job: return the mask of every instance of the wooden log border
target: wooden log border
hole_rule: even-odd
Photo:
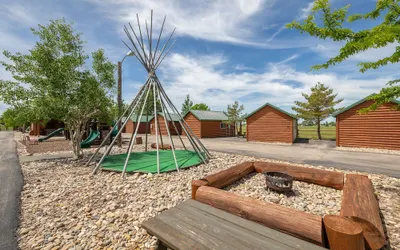
[[[345,175],[339,172],[296,166],[288,164],[265,162],[245,162],[207,176],[199,180],[192,180],[192,199],[202,202],[240,216],[247,211],[233,211],[228,207],[220,206],[224,202],[218,196],[212,195],[216,191],[232,184],[236,181],[254,172],[262,173],[268,171],[280,171],[285,172],[293,176],[296,180],[341,190],[345,187]],[[321,216],[321,229],[322,235],[321,240],[315,241],[315,235],[305,233],[300,237],[294,230],[289,227],[281,228],[275,228],[291,235],[293,235],[318,245],[321,245],[325,247],[329,246],[328,238],[325,229],[324,221]],[[277,218],[285,217],[286,221],[290,221],[293,219],[289,214],[282,215],[277,209],[269,213],[265,218],[261,216],[261,222],[258,216],[256,221],[252,217],[244,216],[248,219],[265,225],[269,225],[273,224],[272,218],[274,218],[274,213]],[[240,197],[232,196],[233,204],[240,204],[243,199],[250,203],[267,210],[270,208],[270,204],[263,205],[259,200],[246,197]],[[360,225],[363,229],[363,236],[367,246],[369,246],[366,236],[370,235],[372,232],[364,232],[369,230],[361,221],[365,221],[365,218],[360,218],[353,216],[350,219],[355,223]],[[353,202],[348,199],[343,199],[342,195],[342,208],[345,206],[352,206],[354,211],[365,214],[365,211],[357,211],[361,208],[356,204],[348,204]],[[358,192],[367,192],[369,197],[373,196],[373,188],[360,191]],[[371,206],[376,208],[377,200],[370,199]],[[300,211],[290,208],[283,208],[295,214]],[[202,192],[199,198],[196,195],[199,190],[208,190],[208,192]],[[340,216],[344,218],[348,218],[348,216],[341,214]],[[200,189],[204,186],[208,186],[208,189]],[[370,213],[377,214],[376,209]],[[368,224],[377,224],[377,221]],[[331,230],[330,234],[336,233]]]

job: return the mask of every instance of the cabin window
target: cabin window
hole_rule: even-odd
[[[226,124],[224,123],[220,123],[220,129],[225,129],[226,128]]]

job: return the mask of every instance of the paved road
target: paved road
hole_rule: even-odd
[[[336,149],[333,142],[318,144],[300,144],[286,145],[249,143],[244,140],[235,138],[225,138],[219,139],[213,138],[202,140],[205,146],[210,150],[265,158],[277,160],[283,160],[295,163],[325,166],[348,170],[354,170],[364,172],[383,174],[395,177],[400,178],[400,155],[376,153],[347,151]]]
[[[214,151],[252,156],[278,160],[282,160],[301,164],[320,165],[328,167],[333,167],[341,169],[373,173],[383,174],[395,177],[400,178],[400,155],[377,153],[347,151],[335,149],[335,142],[320,141],[314,141],[311,143],[298,143],[291,145],[265,144],[253,143],[246,142],[244,138],[211,138],[209,139],[202,139],[203,144],[210,150]],[[28,161],[61,157],[68,157],[72,154],[64,154],[59,155],[43,156],[34,156],[20,157],[21,162]],[[174,142],[177,146],[181,145],[178,138],[174,136]],[[155,142],[155,137],[150,135],[149,142]],[[131,134],[124,134],[124,139],[128,139]],[[185,144],[190,145],[185,138]],[[169,140],[165,137],[164,142]]]
[[[17,154],[16,153],[16,146],[14,141],[12,132],[4,132],[0,132],[0,249],[5,250],[11,250],[18,249],[18,247],[15,235],[19,220],[20,202],[20,196],[23,184],[23,180]]]

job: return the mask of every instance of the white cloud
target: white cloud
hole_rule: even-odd
[[[322,82],[333,88],[335,92],[339,93],[339,97],[346,98],[342,105],[347,105],[383,88],[384,83],[391,79],[390,76],[366,80],[348,77],[331,73],[327,73],[299,72],[287,65],[278,63],[276,64],[270,64],[262,73],[248,72],[238,72],[228,73],[218,70],[224,63],[227,59],[219,55],[203,57],[198,55],[185,55],[176,53],[171,55],[161,67],[161,72],[159,75],[169,95],[178,109],[188,93],[196,104],[198,102],[203,102],[209,105],[213,110],[223,110],[235,100],[239,100],[247,96],[248,97],[244,103],[247,112],[250,112],[265,102],[269,102],[281,107],[289,111],[295,100],[302,100],[301,92],[310,92],[310,87],[314,86],[318,81]],[[298,86],[291,85],[290,82],[297,82]],[[257,97],[252,98],[255,93]]]
[[[314,2],[309,2],[306,7],[301,9],[298,17],[300,19],[305,19],[310,15]]]
[[[375,61],[391,55],[396,51],[396,47],[400,45],[400,44],[396,43],[392,43],[382,48],[373,48],[359,53],[352,56],[347,59],[348,60],[359,62],[364,62]],[[341,47],[345,44],[342,42],[324,41],[320,41],[316,46],[311,48],[314,51],[326,58],[330,58],[335,56],[339,54]]]
[[[32,11],[28,11],[28,9],[24,6],[20,4],[5,4],[0,12],[3,15],[7,16],[8,19],[20,24],[31,26],[36,24],[40,22],[38,20],[33,14],[32,16]]]
[[[164,15],[167,15],[167,21],[165,24],[165,35],[176,26],[178,35],[215,41],[220,41],[236,43],[252,43],[250,38],[254,35],[251,27],[257,24],[258,19],[257,15],[262,10],[268,13],[268,9],[263,9],[265,7],[271,6],[274,1],[268,0],[237,0],[233,1],[229,0],[207,1],[177,1],[173,0],[159,1],[154,0],[133,2],[129,0],[110,1],[96,0],[88,0],[100,5],[100,11],[104,11],[107,16],[117,21],[121,24],[126,24],[130,21],[136,28],[136,13],[138,13],[142,21],[145,19],[150,20],[150,9],[154,10],[154,23],[156,26],[154,31],[158,34]]]
[[[299,57],[301,55],[299,54],[293,54],[293,55],[275,64],[280,65],[285,64]]]
[[[249,71],[254,70],[254,68],[246,66],[243,64],[238,64],[234,66],[233,69],[237,71],[247,71],[245,70]]]

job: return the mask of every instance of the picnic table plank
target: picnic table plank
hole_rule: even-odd
[[[275,250],[288,249],[303,249],[318,250],[325,249],[316,245],[266,227],[251,221],[247,220],[193,200],[188,200],[173,208],[143,223],[143,227],[150,234],[155,236],[168,247],[174,249],[260,249],[271,249]]]
[[[187,216],[177,213],[180,218],[185,221],[190,219],[194,225],[198,224],[198,228],[202,230],[204,234],[209,234],[214,236],[223,241],[233,249],[261,249],[265,248],[265,241],[264,237],[260,237],[261,235],[252,231],[246,229],[240,226],[232,226],[232,223],[222,218],[220,218],[214,215],[195,208],[189,205],[184,204],[181,206],[177,207],[177,210],[181,210],[188,215]],[[271,238],[271,240],[269,243],[269,249],[274,250],[281,250],[289,248],[285,243],[279,242]]]
[[[273,239],[286,244],[294,248],[305,249],[323,249],[321,247],[287,234],[274,229],[269,228],[265,226],[232,214],[227,212],[223,210],[217,209],[213,207],[194,200],[189,200],[184,203],[186,204],[195,207],[208,213],[213,214],[218,217],[228,221],[236,225],[252,232],[256,232],[264,237]]]

